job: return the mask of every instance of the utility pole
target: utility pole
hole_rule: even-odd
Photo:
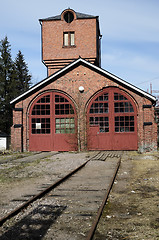
[[[150,83],[150,93],[156,97],[157,99],[156,106],[159,106],[159,90],[153,90],[152,87],[152,83]]]

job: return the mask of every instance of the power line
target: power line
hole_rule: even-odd
[[[155,77],[155,78],[149,80],[143,81],[145,82],[138,83],[138,85],[141,84],[148,82],[149,82],[159,79],[159,77]]]

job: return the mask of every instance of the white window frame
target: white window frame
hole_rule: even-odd
[[[75,46],[75,32],[71,31],[72,32],[64,32],[63,35],[63,46],[66,47],[70,47]]]

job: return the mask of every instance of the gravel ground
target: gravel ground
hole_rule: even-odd
[[[136,152],[128,152],[123,155],[121,166],[118,173],[117,178],[110,195],[109,200],[104,210],[102,217],[98,226],[94,240],[125,240],[127,239],[132,240],[136,239],[139,240],[159,240],[159,152],[140,154]]]
[[[68,180],[63,183],[43,198],[35,202],[24,211],[20,213],[15,217],[5,223],[1,230],[1,240],[15,239],[18,240],[31,239],[48,240],[52,239],[57,240],[63,239],[68,240],[85,240],[92,223],[103,200],[105,193],[109,186],[117,164],[120,158],[120,156],[114,154],[110,155],[104,153],[96,155],[96,154],[92,152],[88,154],[95,155],[95,156],[84,168],[75,174]],[[68,169],[72,168],[75,163],[71,162],[71,156],[73,160],[78,162],[85,161],[91,156],[86,153],[75,154],[65,153],[62,155],[58,156],[60,161],[56,161],[56,172],[61,171],[61,167]],[[60,163],[60,162],[64,156],[66,162],[62,162],[64,166],[62,167]],[[67,163],[66,156],[69,156]],[[51,171],[49,166],[48,172]]]
[[[66,175],[71,171],[76,168],[87,160],[87,159],[95,154],[95,152],[87,152],[78,154],[76,153],[60,153],[58,154],[53,152],[51,153],[41,153],[20,159],[19,158],[15,160],[6,162],[6,158],[3,164],[1,160],[0,169],[0,193],[1,191],[0,200],[0,216],[3,217],[9,212],[13,210],[31,197],[37,194],[53,183],[59,179]]]
[[[122,240],[126,239],[133,240],[159,240],[159,176],[158,172],[159,164],[159,152],[141,154],[134,152],[123,152],[121,165],[114,185],[100,221],[98,225],[94,240]],[[1,193],[0,200],[0,211],[2,215],[14,208],[16,204],[22,203],[19,201],[9,201],[12,200],[19,200],[26,199],[25,194],[28,197],[33,195],[43,189],[50,182],[54,181],[73,168],[73,169],[82,163],[94,154],[94,152],[90,152],[88,153],[82,153],[78,154],[74,153],[62,153],[39,160],[28,162],[13,162],[15,163],[7,162],[0,165],[0,189]],[[37,209],[36,207],[33,214],[31,206],[30,213],[26,217],[27,222],[34,215],[34,220],[38,218],[39,213],[43,214],[43,225],[44,227],[47,220],[47,227],[42,230],[40,227],[41,221],[40,223],[36,221],[37,234],[37,238],[26,238],[22,236],[21,240],[43,239],[52,240],[51,226],[52,222],[49,222],[49,217],[54,215],[56,222],[63,212],[71,218],[67,210],[65,209],[66,205],[59,202],[58,205],[56,200],[50,204],[47,202],[45,206],[39,203]],[[65,237],[59,239],[63,240],[67,239],[71,240],[65,231]],[[80,239],[84,239],[83,232],[79,231],[82,234]],[[89,225],[90,216],[86,216]],[[9,224],[15,226],[11,219]],[[57,227],[56,235],[58,236],[59,230]],[[22,228],[28,228],[23,223]],[[50,229],[50,233],[46,233],[47,229]],[[16,240],[16,238],[5,238],[10,240],[12,239]],[[89,209],[89,204],[85,207]],[[76,239],[74,236],[72,240]],[[68,234],[70,229],[68,228]]]

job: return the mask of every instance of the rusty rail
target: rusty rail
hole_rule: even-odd
[[[105,195],[102,203],[99,209],[96,217],[88,234],[86,240],[92,240],[96,230],[98,224],[104,208],[109,196],[111,190],[113,185],[118,171],[120,166],[121,161],[121,157],[120,160],[119,160],[115,170],[114,175],[113,175],[110,183]]]
[[[35,196],[31,198],[26,202],[12,211],[8,214],[2,218],[0,220],[0,226],[2,226],[6,221],[15,216],[24,209],[26,208],[32,203],[38,199],[42,198],[45,195],[53,189],[62,183],[66,180],[71,176],[84,167],[94,156],[93,157],[89,159],[84,163],[82,164],[78,167],[62,178],[51,185],[43,191],[38,194]]]

